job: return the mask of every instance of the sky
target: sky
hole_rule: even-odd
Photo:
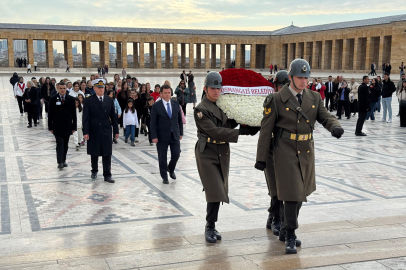
[[[126,0],[109,1],[105,0],[92,1],[87,0],[0,0],[1,9],[0,22],[5,23],[47,24],[68,25],[155,28],[232,30],[254,30],[267,31],[279,29],[293,24],[299,27],[337,22],[381,17],[406,13],[406,6],[403,1],[397,0],[386,1],[378,0],[361,1],[357,0],[350,1],[346,0],[318,0],[296,1],[287,0],[283,1],[233,0]],[[17,14],[26,14],[21,17]]]

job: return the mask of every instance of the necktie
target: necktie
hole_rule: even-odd
[[[297,94],[298,101],[301,106],[302,103],[302,95],[301,94]]]
[[[100,102],[104,101],[103,100],[102,97],[99,98]]]
[[[170,119],[172,116],[171,109],[169,103],[167,103],[167,112]]]
[[[64,104],[64,96],[61,97],[62,104]]]

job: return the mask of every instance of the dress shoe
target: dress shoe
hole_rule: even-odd
[[[64,164],[63,163],[59,163],[58,166],[58,167],[61,171],[64,167]]]
[[[63,166],[65,167],[69,167],[68,166],[66,162],[63,162]]]
[[[118,143],[116,139],[113,139],[113,143],[116,144]]]
[[[169,184],[169,183],[168,179],[163,179],[163,184]]]
[[[341,120],[341,117],[338,117],[338,120]]]
[[[206,242],[211,243],[217,243],[217,236],[215,228],[215,224],[213,223],[207,223],[205,229],[205,236]]]
[[[281,221],[275,220],[272,223],[272,231],[274,235],[278,236],[280,235],[281,225]]]
[[[28,125],[27,128],[32,128],[32,125]]]
[[[360,133],[355,133],[356,136],[368,136],[364,133],[362,132]]]
[[[148,132],[146,130],[144,133],[144,136],[148,136]]]
[[[92,179],[96,179],[97,177],[97,173],[92,173],[91,176]]]
[[[174,172],[170,172],[168,168],[169,175],[172,179],[176,180],[176,176]]]
[[[35,127],[37,127],[37,124],[34,124]]]
[[[142,129],[141,128],[140,134],[144,134],[144,130]]]
[[[280,230],[279,239],[280,241],[285,242],[286,238],[285,240],[286,236],[285,238],[286,234],[286,230],[282,229]],[[295,235],[296,242],[296,246],[299,247],[301,246],[301,242],[298,238],[297,240]]]
[[[296,240],[296,236],[295,236],[294,232],[288,232],[286,236],[285,245],[285,253],[288,254],[296,254],[297,252],[295,241]]]
[[[110,177],[105,177],[104,180],[105,182],[114,183],[116,182]]]
[[[269,213],[269,215],[267,221],[266,228],[268,229],[272,229],[272,225],[273,217],[272,213]]]
[[[125,143],[128,143],[128,138],[125,138]]]

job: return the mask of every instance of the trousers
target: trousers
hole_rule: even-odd
[[[17,100],[19,108],[21,114],[24,112],[23,107],[23,97],[21,96],[17,96]]]
[[[82,128],[79,127],[77,131],[76,132],[75,131],[73,135],[74,137],[75,145],[77,145],[81,143],[83,139],[83,132]]]
[[[28,109],[27,108],[28,118],[28,122],[31,127],[32,123],[32,120],[34,120],[34,123],[36,126],[37,122],[37,112],[38,110],[36,105],[27,105]]]
[[[340,119],[341,117],[342,107],[344,107],[345,112],[345,116],[348,117],[350,116],[350,111],[348,101],[344,100],[339,100],[338,102],[337,115]]]
[[[61,163],[66,162],[66,158],[68,150],[69,139],[70,135],[66,136],[63,136],[55,135],[56,143],[57,162],[58,164]]]
[[[106,179],[106,177],[111,177],[111,156],[104,156],[102,157],[103,171],[103,175]],[[98,171],[98,164],[99,156],[95,156],[93,154],[91,157],[91,164],[92,168],[91,172],[93,173],[97,173]]]
[[[268,212],[272,214],[273,218],[273,220],[278,221],[283,221],[284,219],[283,214],[284,208],[283,201],[278,200],[277,196],[272,196],[270,206],[268,210]]]
[[[167,171],[174,172],[177,162],[180,156],[180,141],[175,139],[172,132],[170,141],[162,141],[158,140],[157,146],[159,165],[160,172],[161,176],[163,179],[167,179]],[[168,165],[167,160],[167,156],[168,146],[170,146],[171,155],[171,159]]]
[[[207,210],[206,221],[209,223],[213,223],[217,222],[218,218],[218,214],[220,205],[220,202],[208,202],[207,205]]]
[[[284,203],[284,217],[283,224],[282,228],[286,230],[287,231],[295,231],[298,227],[298,219],[299,211],[302,205],[302,202],[298,202],[286,201]]]
[[[358,119],[357,121],[355,133],[358,134],[356,133],[361,133],[362,131],[363,125],[365,121],[367,114],[367,112],[359,112]]]
[[[387,112],[389,116],[388,120],[389,119],[392,120],[392,109],[391,105],[392,97],[385,97],[387,98],[382,98],[383,115],[383,119],[386,120]]]

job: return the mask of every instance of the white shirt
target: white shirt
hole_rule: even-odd
[[[25,92],[27,87],[25,83],[16,83],[13,90],[14,91],[14,95],[17,96],[23,96],[23,91]],[[19,87],[20,85],[21,87],[21,88]]]
[[[101,99],[102,103],[104,99],[104,96],[100,96],[102,97],[96,95],[99,101],[100,101],[100,97],[102,100]]]
[[[166,101],[162,99],[164,107],[168,113],[167,106],[168,103],[171,111],[171,115],[173,115],[173,111],[172,108],[170,100],[171,101],[170,99],[169,102]]]
[[[127,114],[124,110],[123,119],[123,125],[124,127],[128,125],[135,125],[137,129],[139,126],[137,114],[137,112],[136,109],[134,113],[133,114],[131,110],[128,110]]]
[[[73,90],[69,92],[69,95],[76,98],[77,96],[78,98],[78,94],[82,94],[84,98],[84,96],[85,96],[83,92],[80,90],[77,92],[76,92]]]
[[[69,92],[73,91],[73,88],[70,88],[66,90],[68,91],[66,92],[71,93]]]
[[[31,64],[28,64],[27,67],[27,69],[31,69]]]
[[[37,62],[34,62],[34,66],[37,66]]]
[[[332,93],[333,91],[332,87],[333,89],[333,82],[328,82],[329,86],[329,93]]]

